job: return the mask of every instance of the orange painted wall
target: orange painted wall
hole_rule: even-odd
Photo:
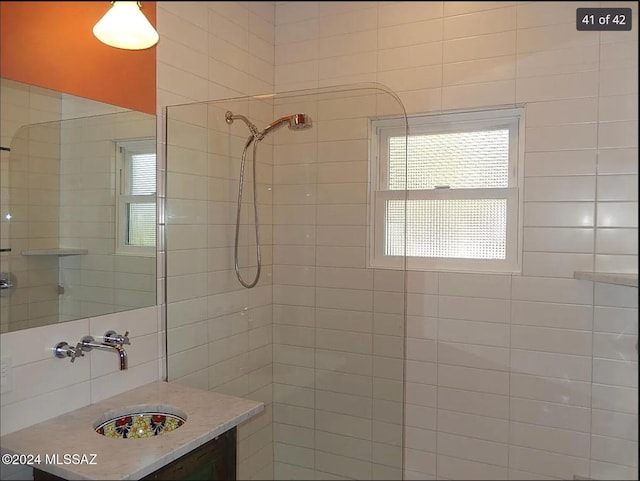
[[[9,79],[152,114],[156,114],[156,46],[143,50],[136,51],[113,48],[102,43],[93,35],[92,28],[110,7],[110,1],[51,2],[25,1],[0,1],[0,76]],[[142,11],[152,24],[156,26],[156,2],[142,2]]]

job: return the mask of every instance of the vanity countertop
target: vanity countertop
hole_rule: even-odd
[[[95,479],[122,480],[142,478],[261,412],[264,408],[264,403],[188,387],[179,384],[157,381],[37,424],[4,436],[0,440],[3,451],[16,454],[40,456],[40,463],[32,466],[65,479]],[[113,439],[96,433],[93,425],[105,412],[135,405],[170,405],[187,413],[187,420],[181,427],[171,432],[145,439]],[[82,455],[96,454],[94,464],[73,464],[73,457],[69,457],[72,464],[65,464],[65,455],[75,455],[82,460]],[[50,460],[59,458],[59,462],[45,464],[46,454]]]

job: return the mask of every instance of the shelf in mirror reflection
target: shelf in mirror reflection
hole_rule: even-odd
[[[62,248],[53,248],[51,249],[47,249],[27,250],[21,251],[21,254],[25,256],[61,256],[80,255],[84,255],[88,254],[88,249]]]

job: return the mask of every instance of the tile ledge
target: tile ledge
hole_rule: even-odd
[[[84,255],[88,254],[88,249],[62,248],[52,248],[50,249],[44,249],[24,250],[20,253],[25,256],[59,256],[80,255]]]
[[[638,287],[638,273],[615,273],[597,272],[575,271],[574,274],[575,279],[606,283],[631,287]]]

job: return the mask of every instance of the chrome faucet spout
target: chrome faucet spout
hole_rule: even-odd
[[[84,336],[81,341],[82,350],[88,352],[93,349],[116,352],[119,357],[119,366],[120,370],[124,370],[128,369],[128,365],[127,354],[125,350],[121,344],[97,343],[92,336]]]
[[[119,356],[120,366],[120,370],[126,370],[128,367],[127,353],[123,347],[119,345],[114,346],[114,347],[117,351]]]

